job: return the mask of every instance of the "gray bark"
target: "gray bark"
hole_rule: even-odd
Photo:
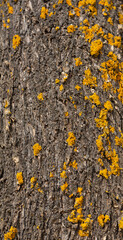
[[[4,234],[8,232],[11,226],[17,227],[18,232],[15,239],[22,240],[77,240],[82,239],[78,234],[80,227],[80,223],[72,223],[67,220],[68,216],[74,208],[75,199],[77,196],[77,187],[83,187],[82,195],[83,197],[82,212],[85,219],[90,213],[93,221],[89,236],[83,239],[106,240],[118,240],[122,239],[122,231],[119,227],[119,223],[123,209],[122,200],[122,169],[119,176],[113,174],[107,179],[98,175],[101,168],[97,160],[101,156],[96,145],[96,140],[102,131],[96,127],[95,118],[99,117],[100,111],[103,107],[105,101],[110,100],[113,106],[113,110],[108,116],[109,125],[115,126],[115,134],[110,134],[110,140],[118,155],[120,168],[123,168],[122,159],[122,147],[115,145],[114,138],[116,134],[120,138],[119,127],[122,131],[122,103],[115,94],[111,94],[110,91],[103,91],[102,86],[103,81],[99,69],[102,62],[107,61],[107,54],[111,50],[111,46],[104,43],[102,54],[95,58],[90,55],[90,43],[86,42],[84,38],[84,34],[77,29],[73,34],[67,33],[67,27],[71,24],[78,25],[87,16],[82,11],[79,19],[76,15],[71,19],[68,15],[69,8],[65,0],[62,5],[57,5],[56,14],[52,17],[48,17],[44,20],[40,18],[41,8],[43,6],[47,7],[50,13],[52,10],[52,4],[57,1],[49,1],[46,3],[36,0],[21,0],[16,3],[13,1],[9,1],[14,10],[13,14],[8,14],[8,9],[6,3],[1,7],[5,15],[5,19],[10,18],[9,29],[4,28],[2,22],[3,18],[0,14],[0,71],[1,75],[0,80],[0,179],[0,240],[4,239]],[[117,8],[111,15],[114,21],[113,27],[108,24],[105,17],[101,14],[101,5],[97,4],[98,10],[98,14],[95,18],[90,17],[91,26],[98,23],[106,33],[110,32],[114,35],[119,36],[121,31],[118,27],[118,13],[120,10],[121,1],[112,1]],[[84,71],[90,67],[93,76],[97,77],[98,86],[94,91],[100,96],[101,106],[93,109],[90,101],[85,101],[84,97],[92,95],[93,91],[90,87],[83,85]],[[98,216],[102,214],[106,214],[110,216],[110,220],[102,229],[97,220]],[[75,145],[71,147],[67,145],[68,132],[73,132],[76,138]],[[15,50],[12,46],[12,39],[17,33],[21,38],[21,43]],[[43,193],[38,192],[36,187],[31,188],[30,179],[35,176],[39,185]],[[37,157],[33,155],[33,145],[38,142],[42,147],[42,149]],[[23,173],[24,184],[21,186],[17,185],[16,175],[18,171]],[[63,167],[63,162],[67,162],[67,168],[66,172],[67,178],[65,181],[60,177]],[[122,48],[114,48],[114,53],[119,56],[119,60],[121,63]],[[81,57],[83,65],[76,67],[75,65],[74,58]],[[62,192],[61,187],[66,180],[68,184],[68,191]],[[74,161],[75,159],[79,167],[76,169],[70,167],[69,163]],[[68,74],[68,79],[64,82],[61,81],[63,71]],[[41,91],[45,100],[39,101],[36,97]],[[72,96],[77,108],[76,110],[69,96]],[[118,89],[119,87],[118,82],[113,81],[113,85]],[[75,87],[77,84],[81,86],[81,90],[77,91]],[[60,79],[60,84],[54,84],[56,78]],[[63,91],[58,91],[61,83],[64,87]],[[109,162],[105,160],[106,166],[110,169]],[[54,29],[57,25],[61,28],[57,31]],[[8,107],[4,107],[6,99],[8,102]],[[50,172],[53,172],[53,178],[50,177]],[[65,112],[69,113],[68,117],[65,116]],[[73,150],[77,146],[77,153]],[[78,116],[80,111],[82,111],[82,115]],[[73,192],[73,198],[69,197]],[[75,1],[71,2],[77,6]],[[104,145],[106,149],[106,141]]]

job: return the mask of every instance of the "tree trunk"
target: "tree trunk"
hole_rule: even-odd
[[[59,1],[26,0],[4,1],[0,4],[0,74],[0,165],[0,240],[7,239],[30,240],[77,240],[81,239],[108,240],[122,240],[123,222],[122,215],[123,209],[122,196],[123,138],[123,117],[122,105],[123,101],[122,48],[121,42],[122,22],[122,1],[109,1],[109,7],[103,5],[102,1],[88,1],[77,3],[79,1]],[[14,234],[11,227],[18,229]],[[109,54],[111,50],[115,55]],[[119,36],[118,41],[114,36]],[[113,37],[107,35],[111,33]],[[105,66],[100,65],[105,62]]]

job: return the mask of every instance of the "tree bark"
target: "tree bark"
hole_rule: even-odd
[[[112,1],[116,9],[110,8],[108,14],[103,16],[102,7],[107,8],[96,2],[97,15],[91,16],[89,11],[89,6],[94,6],[88,4],[80,8],[80,16],[76,16],[77,1],[72,0],[73,8],[65,1],[61,4],[57,4],[53,9],[53,5],[58,1],[21,0],[17,1],[1,1],[0,11],[0,74],[0,145],[0,240],[4,239],[12,226],[18,229],[15,239],[22,240],[77,240],[81,239],[108,240],[119,240],[123,238],[122,230],[119,226],[122,216],[123,208],[122,197],[123,189],[122,178],[123,156],[122,147],[123,143],[116,144],[116,136],[120,139],[123,128],[123,119],[122,102],[118,91],[123,79],[120,74],[120,79],[115,81],[108,73],[108,80],[112,85],[113,89],[106,90],[102,87],[104,82],[100,69],[102,63],[109,60],[108,54],[111,50],[118,57],[118,64],[122,63],[122,46],[118,47],[110,44],[103,36],[95,33],[91,40],[85,38],[85,33],[78,28],[84,25],[83,20],[88,19],[91,28],[96,24],[103,28],[104,34],[110,33],[121,38],[122,26],[119,22],[119,17],[118,13],[122,11],[122,1]],[[116,174],[111,174],[106,178],[100,174],[100,170],[106,169],[111,172],[113,157],[106,158],[106,151],[112,153],[115,148],[120,170],[116,170]],[[97,127],[96,119],[98,119],[102,108],[107,111],[106,119],[109,132],[104,136],[104,128]],[[98,56],[91,55],[90,48],[92,41],[101,39],[103,47]],[[92,76],[96,78],[97,85],[84,85],[85,73],[86,69],[90,69]],[[84,221],[67,220],[73,210],[77,219],[77,211],[81,207]],[[89,217],[89,225],[82,231],[88,235],[82,238],[79,233],[82,228],[81,224]],[[101,227],[97,218],[101,215],[108,215],[110,219]],[[42,147],[41,151],[34,157],[33,145],[37,143]],[[100,134],[104,147],[99,151],[96,141]],[[14,48],[13,38],[17,34],[21,39],[20,44]],[[100,104],[97,104],[89,97],[95,93],[99,96]],[[49,10],[44,19],[40,17],[42,6]],[[19,184],[16,176],[21,171],[23,176],[23,184]],[[114,110],[108,110],[103,106],[109,100]],[[78,27],[73,32],[68,32],[67,27],[71,24]],[[75,203],[81,195],[84,201],[76,208]],[[74,142],[69,142],[69,133],[73,133],[75,137]],[[113,19],[113,26],[107,21],[109,16]],[[83,64],[77,64],[75,58],[80,58]],[[65,182],[69,185],[62,191],[61,187]],[[36,98],[42,92],[43,100]],[[13,13],[9,12],[9,6],[13,6]],[[103,162],[103,166],[97,161],[100,157]],[[117,71],[121,74],[122,70],[118,65]],[[35,182],[31,185],[31,179],[35,176]],[[66,178],[59,175],[65,171]],[[78,192],[78,187],[83,188],[82,193]],[[72,18],[68,13],[71,9],[73,13]],[[110,132],[110,126],[114,127],[114,132]],[[78,91],[76,85],[81,86]],[[54,14],[49,16],[50,11]],[[56,78],[60,80],[57,84]],[[108,148],[111,142],[111,149]]]

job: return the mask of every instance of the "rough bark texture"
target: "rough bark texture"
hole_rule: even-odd
[[[108,126],[113,126],[116,132],[108,134],[111,144],[111,150],[115,149],[118,155],[120,168],[123,167],[122,160],[123,160],[122,147],[115,145],[115,136],[122,137],[119,131],[123,126],[122,118],[123,114],[121,101],[118,98],[118,92],[114,93],[110,90],[106,91],[102,88],[103,80],[99,71],[101,63],[108,60],[107,53],[112,50],[118,57],[118,61],[122,62],[122,47],[111,46],[105,39],[96,35],[93,40],[101,38],[103,43],[102,53],[95,57],[90,54],[90,43],[84,39],[84,34],[79,29],[80,23],[87,17],[91,27],[95,24],[99,24],[103,29],[106,35],[109,32],[116,36],[121,36],[121,25],[119,22],[118,12],[121,12],[121,7],[122,1],[113,1],[114,9],[110,10],[110,15],[105,16],[102,13],[102,6],[96,0],[97,16],[91,17],[82,7],[79,18],[75,13],[72,18],[68,16],[68,11],[72,9],[64,0],[62,4],[58,4],[54,10],[52,6],[58,1],[26,0],[18,0],[17,2],[13,1],[8,1],[14,10],[13,14],[8,14],[8,7],[6,1],[0,8],[4,12],[0,12],[0,118],[0,236],[0,240],[4,240],[4,234],[8,232],[11,226],[16,227],[18,232],[15,239],[22,240],[75,240],[83,239],[78,232],[81,228],[79,220],[77,223],[69,222],[67,218],[74,209],[75,198],[78,196],[77,190],[78,186],[83,188],[82,194],[83,198],[82,210],[83,218],[87,218],[88,214],[91,214],[92,225],[89,229],[89,234],[84,239],[107,240],[122,240],[122,230],[119,226],[123,209],[122,200],[122,169],[119,176],[113,174],[107,178],[99,176],[99,171],[106,167],[110,172],[111,161],[102,156],[105,167],[101,167],[97,159],[102,157],[96,145],[96,139],[104,131],[96,126],[95,118],[99,117],[100,112],[104,107],[104,103],[109,99],[113,107],[113,111],[108,111]],[[84,72],[89,68],[97,80],[97,87],[92,87],[81,84],[85,77]],[[92,108],[92,104],[90,100],[85,100],[85,96],[91,96],[95,91],[99,96],[101,105]],[[103,227],[100,226],[97,219],[100,214],[109,215],[110,219]],[[40,16],[43,5],[48,9],[48,13],[57,11],[55,15],[42,19]],[[75,144],[70,147],[66,141],[69,132],[73,132],[76,138]],[[13,49],[12,42],[13,36],[17,34],[21,37],[21,44],[15,49]],[[33,144],[38,143],[43,147],[38,156],[34,156],[33,151]],[[17,183],[16,176],[17,172],[22,172],[23,176],[24,182],[20,187]],[[30,179],[33,177],[37,178],[38,186],[43,190],[42,194],[35,185],[32,189]],[[76,31],[72,33],[67,33],[67,28],[70,24],[77,25]],[[66,171],[67,179],[61,178],[60,173],[62,172],[64,161],[67,166]],[[82,65],[76,67],[74,58],[80,57],[82,61]],[[10,18],[9,28],[4,27],[2,21]],[[114,88],[119,89],[119,82],[111,80]],[[60,190],[65,181],[69,184],[65,191]],[[78,163],[77,169],[69,165],[75,160]],[[43,101],[38,100],[37,96],[40,92],[43,93]],[[104,150],[106,150],[108,145],[107,140],[103,139]],[[63,82],[63,72],[69,75],[67,80]],[[109,16],[113,19],[113,25],[107,22]],[[77,7],[78,1],[72,0],[72,4]],[[80,90],[75,89],[76,85],[82,86]],[[59,90],[60,84],[63,84],[63,91]],[[57,85],[55,79],[61,79]],[[59,30],[55,30],[56,26],[60,26]],[[69,116],[64,116],[67,111]],[[72,198],[68,196],[73,193]],[[8,105],[5,108],[6,100]],[[53,172],[53,177],[49,174]],[[82,111],[82,115],[78,113]]]

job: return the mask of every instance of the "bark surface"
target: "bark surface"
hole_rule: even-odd
[[[110,8],[104,16],[102,9],[107,7],[96,1],[95,5],[87,4],[79,8],[81,15],[77,16],[78,1],[72,0],[73,8],[68,1],[63,0],[61,4],[55,0],[49,1],[33,0],[0,1],[0,109],[0,240],[5,239],[5,235],[12,226],[17,228],[15,239],[22,240],[78,240],[82,239],[95,240],[122,240],[122,230],[119,226],[122,216],[123,208],[122,195],[123,191],[122,186],[123,148],[122,132],[123,128],[122,93],[117,90],[123,87],[123,80],[121,64],[122,60],[122,45],[110,44],[104,36],[109,33],[122,37],[122,25],[119,21],[119,12],[122,13],[122,1],[111,1],[116,8]],[[108,71],[108,80],[104,79],[100,70],[102,62],[112,59],[106,55],[111,51],[117,56],[117,67],[111,67],[112,75]],[[104,46],[98,56],[91,55],[90,48],[91,42],[100,38]],[[79,27],[84,26],[91,28],[97,23],[104,30],[104,35],[99,35],[95,32],[89,33],[89,38],[84,39],[89,29],[85,29],[86,33]],[[107,127],[97,127],[96,122],[102,109],[106,110]],[[91,85],[84,84],[85,72],[89,68],[93,77],[96,77],[97,86],[92,84],[93,80],[91,77]],[[110,219],[102,228],[97,220],[100,215],[108,215]],[[20,36],[21,40],[20,44],[14,49],[13,42],[14,34]],[[33,147],[37,142],[43,149],[34,157]],[[22,172],[24,184],[19,185],[16,178],[17,172]],[[95,93],[99,96],[100,104],[97,104],[89,97]],[[76,138],[69,147],[68,135],[71,131]],[[44,19],[40,17],[42,6],[49,10]],[[78,215],[77,210],[82,207],[83,220],[76,220]],[[92,15],[88,6],[97,8],[97,15]],[[104,81],[113,84],[108,90],[103,88]],[[80,196],[83,196],[83,202],[76,207],[75,203]],[[113,109],[108,110],[104,105],[109,100]],[[72,24],[75,28],[73,32],[68,32],[67,27]],[[114,157],[118,159],[117,164],[111,172]],[[89,224],[84,228],[81,224],[89,217]],[[98,173],[104,169],[110,172],[105,176]],[[73,210],[75,215],[70,222],[68,217]],[[82,63],[77,66],[75,58],[81,58]],[[61,187],[65,182],[69,185],[62,191]],[[100,147],[95,141],[101,136]],[[81,238],[79,229],[87,236]],[[44,94],[42,100],[37,98],[40,93]],[[32,177],[36,178],[34,185],[30,182]],[[78,187],[83,187],[82,193],[78,193]],[[107,21],[109,17],[113,20],[113,25]],[[87,18],[90,25],[82,23]],[[60,177],[64,170],[67,177]],[[98,162],[99,157],[103,162],[103,166]],[[110,77],[116,75],[117,80]],[[14,7],[11,14],[10,6]],[[116,141],[116,136],[122,140]],[[69,15],[70,10],[74,16]],[[106,156],[106,150],[110,156]],[[52,4],[56,4],[55,9]],[[61,80],[57,83],[56,79]],[[112,131],[110,126],[114,127]],[[49,16],[52,11],[53,15]]]

